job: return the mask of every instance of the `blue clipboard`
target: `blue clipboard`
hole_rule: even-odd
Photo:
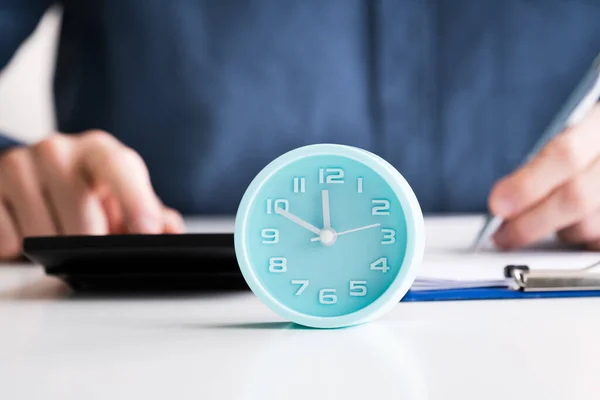
[[[593,271],[600,268],[600,261],[588,267],[578,270],[531,270],[525,265],[509,265],[504,268],[504,276],[511,283],[504,286],[437,289],[409,290],[400,302],[454,301],[482,300],[529,299],[600,297],[600,273]]]
[[[504,287],[495,287],[493,288],[478,288],[456,289],[428,290],[409,290],[401,301],[402,302],[451,301],[480,300],[525,299],[571,298],[586,297],[600,297],[600,290],[570,291],[552,291],[526,292]]]

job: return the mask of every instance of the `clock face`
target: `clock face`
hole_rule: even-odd
[[[338,317],[358,312],[366,308],[382,296],[402,273],[407,247],[407,217],[397,193],[378,170],[353,157],[336,154],[315,154],[295,158],[264,172],[255,184],[238,217],[243,218],[242,231],[238,238],[249,270],[244,272],[251,275],[255,286],[268,295],[271,300],[296,313],[316,317]]]

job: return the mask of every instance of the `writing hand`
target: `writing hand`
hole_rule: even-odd
[[[600,250],[600,105],[596,105],[594,109],[577,125],[566,130],[548,143],[540,152],[521,168],[498,182],[490,193],[489,206],[492,213],[505,219],[505,223],[494,236],[495,244],[502,249],[511,249],[529,245],[555,232],[561,240],[567,243],[582,245],[592,249]]]
[[[318,235],[321,233],[321,230],[313,225],[303,220],[289,212],[279,207],[276,207],[275,210],[276,213],[281,215],[286,218],[302,227]]]

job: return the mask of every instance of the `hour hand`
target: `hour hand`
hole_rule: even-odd
[[[286,218],[300,226],[320,236],[321,231],[320,229],[291,213],[286,210],[276,206],[275,211],[276,213]]]

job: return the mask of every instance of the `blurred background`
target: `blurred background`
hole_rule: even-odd
[[[48,12],[40,22],[34,34],[22,45],[9,65],[0,74],[0,131],[9,136],[28,142],[36,141],[48,134],[54,129],[53,101],[51,94],[51,89],[55,50],[61,15],[60,8],[56,7]]]

